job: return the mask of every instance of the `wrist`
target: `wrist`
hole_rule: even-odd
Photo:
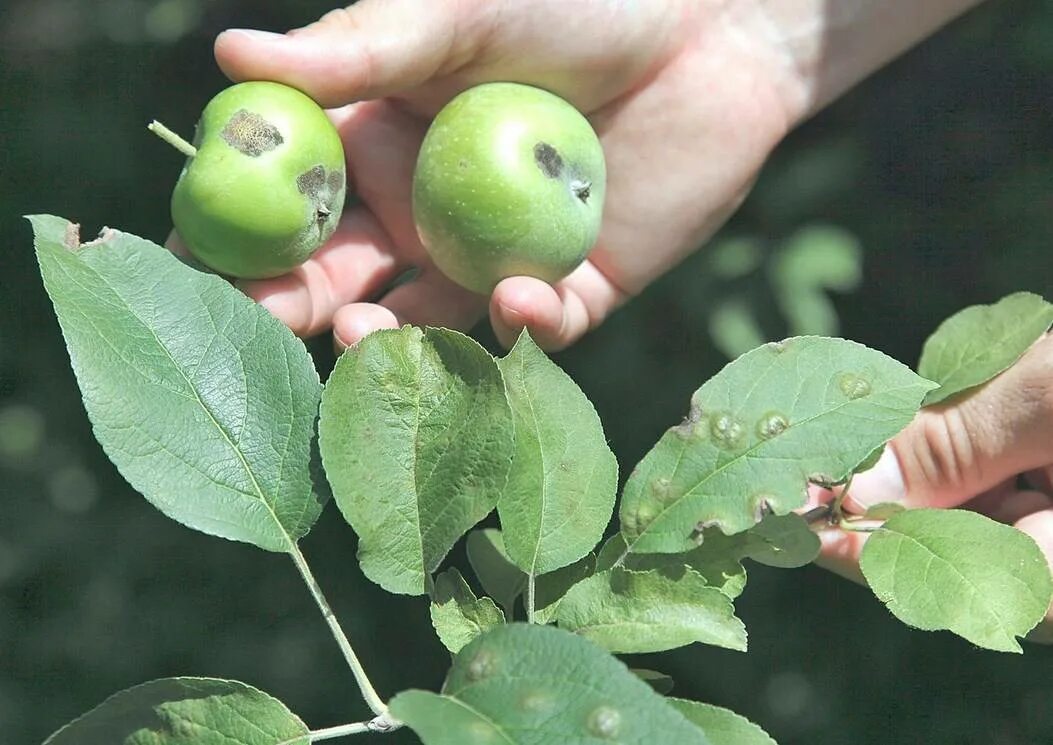
[[[859,82],[973,6],[981,0],[929,0],[919,3],[914,0],[733,0],[722,7],[720,19],[732,40],[743,50],[768,66],[768,74],[791,127],[805,120]]]

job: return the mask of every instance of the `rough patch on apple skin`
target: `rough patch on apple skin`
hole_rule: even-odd
[[[538,142],[534,147],[533,151],[535,160],[540,170],[549,178],[558,178],[562,175],[564,166],[563,161],[556,149],[547,143],[543,142]]]
[[[283,144],[284,140],[278,129],[260,115],[249,111],[245,109],[241,109],[234,114],[221,132],[222,139],[240,152],[251,157],[257,157],[278,147]]]
[[[332,207],[329,203],[337,198],[344,183],[344,172],[340,170],[327,171],[321,164],[314,166],[297,177],[297,187],[300,193],[305,195],[315,207],[316,213],[316,221],[320,232],[332,213]]]

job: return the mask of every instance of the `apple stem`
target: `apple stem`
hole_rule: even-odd
[[[154,120],[148,125],[148,129],[169,144],[181,152],[188,157],[192,158],[197,155],[197,149],[190,143],[158,121]]]

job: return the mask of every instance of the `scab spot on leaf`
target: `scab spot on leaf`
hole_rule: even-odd
[[[551,707],[553,699],[549,694],[538,691],[532,691],[524,694],[519,701],[519,706],[522,711],[529,713],[542,713],[548,711]]]
[[[751,503],[753,507],[755,521],[759,522],[768,516],[774,514],[774,498],[770,495],[758,495],[752,498]]]
[[[871,386],[869,381],[863,377],[854,373],[844,372],[838,376],[838,384],[842,392],[845,396],[851,400],[859,399],[868,395],[871,393]]]
[[[783,433],[789,426],[789,421],[783,414],[776,412],[769,412],[762,417],[758,423],[757,430],[757,435],[763,439],[770,439]]]
[[[671,496],[670,484],[671,485],[670,479],[664,477],[660,477],[651,482],[651,490],[652,494],[657,501],[662,502],[668,501]]]
[[[490,676],[496,672],[496,657],[493,652],[487,649],[483,649],[478,652],[469,663],[467,667],[467,676],[471,681],[476,682],[480,681]]]
[[[622,718],[619,711],[609,706],[599,706],[588,715],[587,728],[592,735],[604,739],[613,739],[617,737],[620,731]]]
[[[718,412],[711,415],[709,423],[710,432],[716,445],[725,449],[736,449],[742,445],[745,438],[745,428],[741,422],[728,412]]]
[[[784,340],[782,341],[770,342],[766,345],[768,349],[777,354],[781,354],[789,349],[790,345],[790,340]]]
[[[546,177],[554,179],[560,177],[563,171],[563,161],[557,150],[549,144],[544,142],[538,142],[534,147],[533,151],[535,160],[539,168]]]
[[[260,115],[241,108],[231,118],[220,134],[221,138],[229,145],[242,153],[251,157],[258,157],[264,153],[275,149],[283,144],[284,140],[279,130]]]
[[[681,423],[673,427],[672,430],[677,436],[686,439],[701,433],[698,424],[702,420],[704,413],[701,407],[696,402],[692,401],[688,414]]]
[[[704,542],[706,531],[715,528],[719,527],[719,521],[714,519],[705,519],[697,522],[691,535],[692,540],[697,546],[701,546]]]

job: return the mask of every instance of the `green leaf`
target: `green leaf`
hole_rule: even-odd
[[[469,561],[476,576],[486,593],[495,599],[498,604],[504,609],[507,617],[512,619],[516,599],[526,590],[528,578],[507,556],[501,531],[494,529],[484,529],[470,532],[466,542],[466,550]]]
[[[498,506],[506,550],[510,558],[528,575],[542,575],[570,564],[586,555],[602,537],[612,514],[617,489],[618,463],[608,446],[596,410],[575,383],[542,352],[524,331],[510,353],[499,361],[515,419],[516,451],[508,482]]]
[[[574,585],[591,575],[595,570],[595,556],[590,553],[575,563],[539,577],[535,580],[535,623],[549,623],[553,621],[559,602]]]
[[[712,745],[776,745],[775,741],[761,728],[735,712],[719,707],[698,702],[669,697],[668,701],[690,721],[702,730]]]
[[[891,358],[853,342],[815,337],[801,337],[762,346],[733,361],[694,394],[687,419],[669,430],[633,471],[624,489],[620,512],[621,530],[631,551],[643,553],[679,553],[693,549],[698,532],[717,526],[728,535],[748,529],[769,512],[783,515],[805,504],[807,481],[842,481],[877,448],[909,424],[931,384]]]
[[[626,554],[626,544],[623,535],[615,535],[604,544],[597,559],[596,571],[606,571],[617,564],[633,571],[659,571],[674,579],[680,578],[686,569],[692,569],[703,577],[708,585],[720,590],[732,600],[740,595],[746,584],[746,571],[741,562],[747,548],[761,549],[765,544],[761,539],[753,537],[749,532],[728,536],[715,529],[705,530],[698,547],[685,553],[673,554]]]
[[[760,539],[761,543],[745,547],[742,555],[764,565],[781,568],[797,568],[811,563],[820,554],[821,542],[819,538],[800,515],[792,513],[787,515],[774,515],[766,517],[759,523],[749,530],[747,534]]]
[[[641,653],[663,651],[698,642],[746,651],[746,631],[741,621],[735,617],[731,600],[717,588],[711,587],[701,575],[687,567],[676,579],[660,571],[637,572],[617,567],[588,578],[574,586],[559,604],[555,619],[560,627],[583,635],[611,652],[622,653]]]
[[[674,688],[674,682],[672,677],[667,674],[649,669],[633,668],[631,672],[649,685],[658,693],[664,695],[669,693]]]
[[[59,730],[46,740],[45,745],[307,745],[310,741],[308,728],[278,700],[254,688],[236,681],[202,678],[168,678],[145,683],[116,694],[94,709]]]
[[[925,405],[935,404],[968,389],[984,383],[1010,367],[1053,323],[1053,305],[1037,295],[1025,291],[1009,295],[992,305],[977,305],[966,308],[944,321],[925,343],[918,367],[919,374],[939,384],[938,388],[927,395]]]
[[[493,358],[472,339],[450,330],[405,328],[372,333],[341,356],[323,392],[319,430],[322,457],[339,510],[359,536],[359,558],[365,575],[393,593],[424,594],[429,578],[458,539],[495,507],[508,474],[514,445],[513,423],[500,372]]]
[[[487,630],[505,623],[505,616],[489,597],[477,599],[459,571],[452,568],[436,577],[430,609],[432,623],[441,641],[448,650],[455,653],[476,637]]]
[[[281,323],[220,277],[194,270],[163,248],[135,236],[108,229],[99,240],[80,246],[76,226],[54,216],[35,216],[31,219],[41,273],[61,326],[96,438],[126,480],[164,514],[193,529],[275,551],[286,551],[313,526],[324,504],[314,490],[308,461],[320,393],[318,376],[302,343]]]
[[[861,553],[860,566],[873,591],[895,616],[908,625],[925,630],[949,630],[982,647],[999,651],[1022,652],[1016,637],[1022,637],[1045,616],[1053,594],[1053,581],[1044,555],[1031,537],[1014,528],[967,510],[908,510],[891,516],[878,531],[870,535]]]
[[[465,647],[457,657],[441,694],[415,690],[400,693],[390,704],[392,714],[413,729],[426,745],[595,745],[599,743],[638,745],[660,741],[664,745],[709,745],[706,736],[620,662],[584,639],[547,626],[515,624],[494,629]]]

